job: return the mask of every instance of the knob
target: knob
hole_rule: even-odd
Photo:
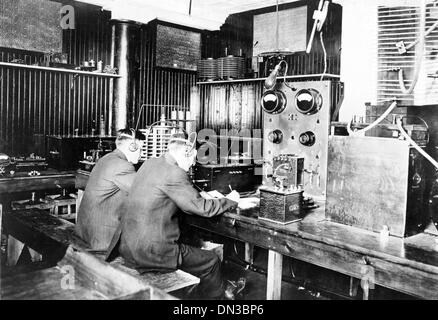
[[[261,105],[264,111],[269,114],[278,114],[282,112],[286,107],[287,102],[285,94],[281,91],[275,90],[269,90],[264,93],[261,100]]]
[[[317,91],[313,89],[302,89],[296,94],[295,99],[296,108],[300,113],[308,115],[314,114],[318,112],[322,106],[323,100],[321,94]]]
[[[417,173],[415,173],[412,178],[412,187],[418,187],[420,184],[422,180],[421,176]]]
[[[279,130],[278,129],[273,131],[268,134],[268,139],[271,143],[280,144],[282,142],[283,138],[283,133]]]
[[[305,146],[312,146],[315,144],[316,138],[314,133],[310,131],[308,131],[306,132],[301,134],[299,138],[300,143]]]

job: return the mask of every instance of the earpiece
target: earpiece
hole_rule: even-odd
[[[135,140],[135,132],[132,128],[131,130],[132,134],[132,142],[129,146],[129,151],[134,152],[136,152],[138,149],[139,148],[138,145]]]
[[[135,140],[135,130],[131,128],[131,135],[123,134],[119,135],[121,136],[128,137],[132,139],[132,141],[129,145],[129,147],[128,147],[130,152],[136,152],[139,148],[139,147]]]
[[[188,139],[178,138],[171,138],[172,141],[177,141],[184,142],[186,146],[185,152],[185,156],[188,157],[190,157],[192,152],[195,147],[197,136],[196,132],[192,132],[189,136]],[[195,136],[194,137],[194,138],[191,137]]]

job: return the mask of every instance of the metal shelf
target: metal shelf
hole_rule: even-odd
[[[263,81],[267,78],[248,78],[246,79],[222,80],[212,81],[206,81],[196,82],[197,85],[209,85],[220,84],[233,83],[250,82],[254,82]],[[281,81],[285,78],[286,80],[291,79],[315,78],[320,78],[323,74],[312,74],[308,75],[302,75],[288,76],[284,77],[282,76],[277,77],[277,80]],[[325,74],[324,79],[332,78],[339,79],[340,75],[329,74]]]
[[[75,74],[80,75],[86,75],[103,77],[116,78],[120,78],[121,76],[116,74],[112,74],[97,72],[91,72],[87,71],[75,70],[59,68],[46,67],[30,65],[22,64],[10,63],[4,62],[0,62],[0,66],[2,66],[18,68],[34,70],[50,71],[55,72],[59,72]]]

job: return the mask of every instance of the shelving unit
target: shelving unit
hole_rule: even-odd
[[[263,78],[241,79],[228,80],[206,81],[197,82],[196,84],[199,85],[223,84],[231,83],[252,82],[264,81],[267,77]],[[312,74],[310,75],[302,75],[288,76],[284,77],[282,76],[277,77],[278,80],[287,79],[285,80],[292,79],[314,78],[319,78],[324,74]],[[339,79],[340,75],[329,74],[325,74],[323,78],[330,78]]]
[[[58,72],[75,74],[80,75],[86,75],[103,77],[116,78],[120,78],[121,76],[116,74],[112,74],[96,72],[83,71],[79,70],[73,70],[69,69],[57,68],[38,66],[21,64],[2,62],[0,62],[0,67],[2,66],[18,68],[33,70],[38,70],[47,71]]]

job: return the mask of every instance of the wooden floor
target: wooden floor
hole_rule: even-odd
[[[89,288],[90,287],[79,282],[74,282],[74,290],[64,289],[61,286],[63,275],[59,267],[52,267],[54,268],[45,269],[9,277],[2,280],[1,296],[6,297],[10,300],[20,300],[24,299],[29,300],[76,300],[80,299],[85,300],[107,300],[108,298],[98,291]],[[18,282],[26,285],[26,291],[21,287],[16,285]],[[58,288],[58,290],[54,290],[54,288]]]

